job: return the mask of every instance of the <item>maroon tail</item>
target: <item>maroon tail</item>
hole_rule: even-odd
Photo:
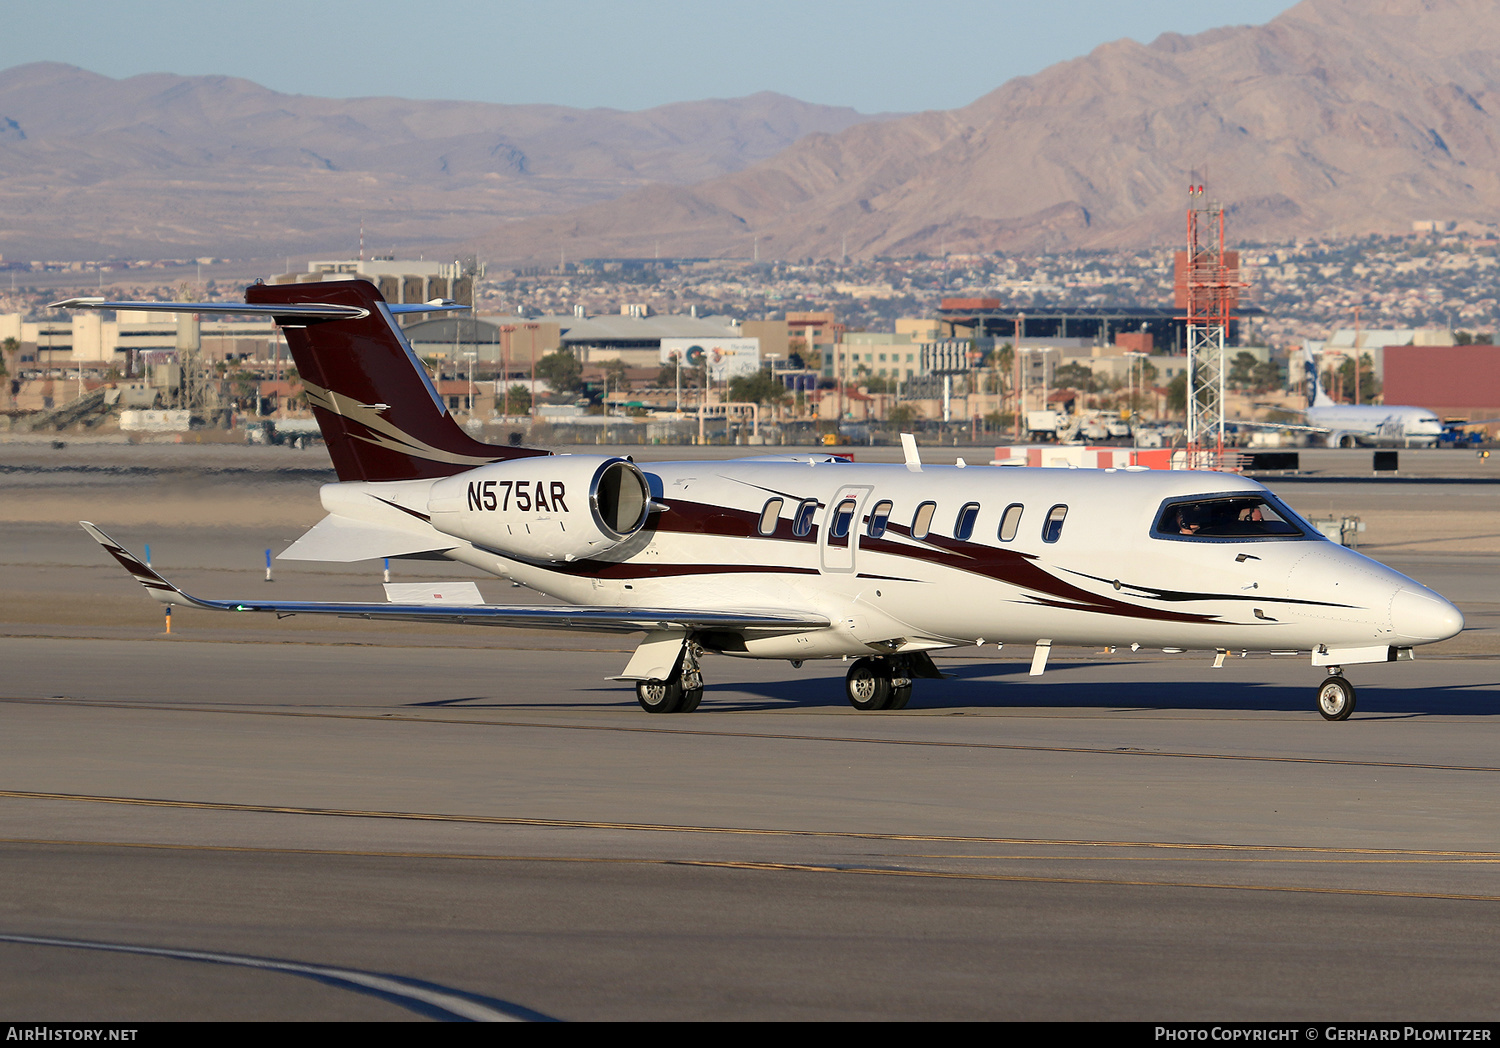
[[[278,318],[340,481],[390,481],[450,476],[493,461],[548,454],[545,450],[484,444],[471,438],[448,413],[430,378],[399,329],[378,289],[367,281],[358,279],[273,285],[257,284],[246,289],[247,304],[332,304],[366,309],[368,315],[355,319]]]

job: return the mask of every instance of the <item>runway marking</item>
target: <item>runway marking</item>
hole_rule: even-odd
[[[713,826],[535,818],[526,817],[323,808],[41,792],[0,790],[0,799],[59,801],[214,811],[431,822],[566,829],[592,829],[655,832],[948,843],[970,843],[1009,846],[1092,847],[1313,854],[1419,856],[1500,859],[1500,852],[1426,849],[1401,849],[1187,842],[1122,841],[885,833],[879,832]]]
[[[1210,889],[1404,898],[1465,901],[1500,902],[1500,895],[1401,891],[1395,890],[1283,885],[1250,885],[1092,878],[1049,877],[936,871],[896,870],[874,867],[835,866],[699,860],[682,860],[679,865],[734,868],[738,869],[797,870],[940,879],[979,880],[1001,882]]]
[[[179,706],[54,698],[0,697],[0,702],[72,708],[130,709],[174,713],[185,712],[227,715],[367,721],[374,722],[520,728],[546,730],[612,732],[716,738],[725,738],[1019,752],[1088,754],[1092,755],[1334,766],[1483,773],[1500,773],[1500,766],[1458,765],[1346,759],[1154,750],[1131,747],[1114,748],[988,743],[780,733],[741,732],[620,725],[559,724],[450,717],[418,717],[394,713],[370,714],[335,713],[282,710],[238,710],[196,706]]]
[[[104,847],[160,850],[351,857],[410,858],[511,863],[545,863],[594,865],[674,866],[766,872],[831,873],[928,879],[1045,884],[1202,889],[1487,902],[1500,902],[1500,895],[1267,884],[1232,884],[1203,882],[998,874],[955,871],[920,870],[838,864],[725,860],[665,859],[539,855],[511,856],[464,853],[318,849],[170,844],[137,842],[65,841],[30,839],[5,839],[3,843],[54,846]],[[15,937],[0,936],[0,941]]]
[[[1209,861],[1200,857],[1178,856],[1055,855],[1020,854],[1008,855],[951,853],[910,853],[891,857],[918,859],[980,859],[994,861],[1104,862],[1111,863],[1150,862],[1159,863],[1182,862],[1200,863],[1208,861],[1220,864],[1238,863],[1316,865],[1322,864],[1347,866],[1354,865],[1483,865],[1500,863],[1500,855],[1469,856],[1463,853],[1433,852],[1430,857],[1390,858],[1308,858],[1216,857]]]
[[[4,933],[0,933],[0,942],[82,949],[152,956],[281,972],[306,978],[379,998],[432,1018],[447,1021],[485,1022],[554,1021],[549,1017],[518,1005],[415,979],[323,965],[226,953]]]

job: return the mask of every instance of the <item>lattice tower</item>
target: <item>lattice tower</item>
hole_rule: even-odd
[[[1224,246],[1224,212],[1221,203],[1205,201],[1203,185],[1190,186],[1187,214],[1187,251],[1177,259],[1177,304],[1186,311],[1188,365],[1186,434],[1191,467],[1200,468],[1216,465],[1222,458],[1224,439],[1225,383],[1225,350],[1231,313],[1237,304],[1240,287],[1237,253],[1226,253]]]

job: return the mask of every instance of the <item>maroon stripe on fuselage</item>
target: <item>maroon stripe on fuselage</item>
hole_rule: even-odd
[[[771,574],[818,575],[817,569],[781,565],[733,564],[650,564],[635,562],[580,561],[547,565],[548,570],[576,577],[610,579],[646,579],[658,577],[677,577],[695,575]]]
[[[1220,616],[1150,608],[1092,592],[1062,580],[1040,566],[1034,554],[988,546],[930,534],[920,545],[909,545],[886,539],[862,538],[859,549],[916,559],[993,579],[1024,590],[1046,595],[1052,600],[1036,599],[1038,603],[1110,615],[1187,623],[1206,623],[1220,621]],[[891,524],[889,531],[909,534],[907,527]]]
[[[1037,604],[1105,615],[1169,622],[1219,622],[1222,617],[1148,607],[1089,591],[1060,579],[1038,563],[1036,555],[934,535],[908,543],[860,535],[859,550],[934,564],[1001,582],[1042,596],[1030,598]],[[670,534],[720,535],[727,538],[765,538],[770,541],[817,544],[817,525],[806,535],[793,535],[790,519],[778,519],[771,536],[759,533],[760,513],[674,498],[667,513],[655,514],[646,528]],[[678,565],[650,565],[655,577],[669,574],[762,573],[819,574],[812,568],[792,568],[781,565]],[[579,561],[560,569],[566,573],[605,579],[639,579],[649,574],[621,574],[637,565]],[[892,523],[887,532],[910,536],[910,528]],[[610,571],[587,571],[585,566],[595,564]],[[788,499],[795,509],[795,495]]]

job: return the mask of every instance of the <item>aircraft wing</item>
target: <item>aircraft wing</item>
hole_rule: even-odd
[[[1226,424],[1283,431],[1328,434],[1333,431],[1328,427],[1316,426],[1305,424],[1247,420],[1243,419],[1225,419]]]
[[[451,623],[612,633],[693,629],[744,629],[796,630],[827,627],[830,619],[818,614],[775,610],[722,612],[697,610],[605,606],[481,605],[279,601],[273,600],[204,600],[185,593],[89,522],[79,524],[162,604],[219,611],[272,613],[277,615],[320,614],[354,618]]]

